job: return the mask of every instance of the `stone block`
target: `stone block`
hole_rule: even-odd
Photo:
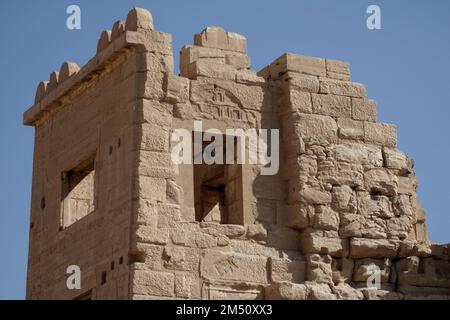
[[[332,284],[332,270],[331,266],[332,258],[328,255],[311,254],[306,257],[307,264],[306,275],[306,281],[312,281],[316,283],[321,283]]]
[[[153,22],[153,18],[151,14],[148,10],[141,8],[133,8],[128,14],[125,25],[125,29],[128,31],[153,30],[154,28]]]
[[[338,212],[355,212],[357,204],[356,203],[356,196],[352,188],[344,185],[345,186],[339,186],[333,187],[332,192],[332,202],[331,207]]]
[[[141,139],[140,144],[140,149],[147,151],[164,151],[169,152],[169,133],[166,129],[162,127],[157,125],[144,123],[136,129],[139,131]],[[170,165],[170,163],[163,165],[165,166]]]
[[[339,227],[339,214],[329,207],[327,206],[317,206],[317,208],[314,217],[314,228],[322,230],[327,230],[338,231]]]
[[[289,109],[287,110],[303,113],[312,113],[312,106],[311,97],[310,93],[304,92],[302,92],[298,90],[290,90],[286,97],[287,98],[285,103],[286,105],[281,107],[282,110],[286,110],[287,107]]]
[[[385,166],[390,169],[402,170],[402,173],[408,173],[412,172],[413,163],[412,162],[410,158],[404,153],[396,149],[387,147],[383,147],[383,154],[385,161]]]
[[[318,58],[305,56],[286,53],[276,60],[270,65],[270,72],[273,78],[278,78],[282,74],[289,71],[295,72],[308,75],[319,76],[326,76],[326,69],[325,60]]]
[[[132,290],[133,294],[143,295],[147,295],[162,296],[170,297],[174,296],[175,279],[174,274],[170,273],[162,272],[157,272],[145,270],[135,270],[133,273],[132,286]]]
[[[326,140],[333,143],[337,138],[337,125],[334,119],[328,116],[318,115],[306,115],[301,115],[297,125],[301,138],[306,139],[313,139]]]
[[[303,92],[315,93],[319,93],[319,81],[317,77],[298,73],[294,72],[287,72],[283,77],[284,83],[281,85],[288,90],[299,90]]]
[[[277,210],[277,221],[276,221],[278,225],[287,226],[294,229],[302,229],[308,226],[310,217],[314,215],[314,207],[306,205],[300,203],[297,203],[286,206],[285,210],[281,211]]]
[[[189,72],[187,76],[191,79],[196,79],[200,77],[212,78],[219,79],[235,81],[236,77],[236,69],[235,69],[229,65],[225,64],[220,64],[204,60],[198,60],[188,65]]]
[[[368,100],[360,98],[353,98],[351,99],[352,107],[352,118],[355,120],[371,122],[376,122],[377,118],[377,106],[375,101],[373,100]]]
[[[330,204],[332,199],[330,193],[328,192],[310,188],[307,188],[300,190],[298,194],[298,200],[305,203],[310,204],[316,204],[316,205],[320,204],[324,205],[325,204]]]
[[[158,244],[167,244],[169,240],[169,233],[168,229],[157,229],[151,226],[143,225],[139,225],[136,230],[136,239],[141,242],[145,243]]]
[[[308,228],[302,231],[300,239],[301,243],[301,248],[303,253],[314,253],[327,254],[333,257],[342,257],[348,255],[348,240],[339,238],[337,232],[334,233],[321,230],[316,230]]]
[[[319,93],[350,97],[360,98],[364,98],[366,94],[366,89],[362,84],[346,81],[342,81],[330,79],[321,79],[320,82],[320,88]]]
[[[265,287],[265,298],[269,300],[307,300],[307,287],[303,284],[296,284],[288,282],[281,282],[279,283],[274,283],[269,286]]]
[[[166,78],[166,100],[173,103],[178,103],[183,102],[189,99],[189,83],[190,85],[189,79],[175,76],[169,73]]]
[[[338,118],[337,122],[338,128],[338,133],[340,138],[343,139],[364,140],[364,125],[362,121],[357,121],[346,118]]]
[[[225,57],[225,63],[237,69],[249,69],[250,67],[250,60],[248,56],[244,54],[227,54]]]
[[[395,125],[389,124],[378,123],[364,122],[365,142],[368,143],[376,144],[395,148],[397,143],[397,130]]]
[[[332,262],[332,274],[333,282],[336,286],[337,285],[344,283],[348,283],[352,281],[354,268],[354,261],[353,259],[345,258],[338,259],[334,258]]]
[[[276,225],[273,225],[269,228],[268,233],[267,244],[272,247],[280,249],[294,250],[298,250],[300,245],[299,240],[299,232],[291,228],[285,227],[280,227]]]
[[[394,258],[397,256],[399,248],[399,243],[391,240],[379,239],[373,239],[353,238],[350,242],[350,257],[359,259],[364,258]]]
[[[198,46],[213,48],[238,52],[246,53],[246,38],[243,36],[236,33],[226,32],[222,28],[218,27],[206,27],[200,34],[196,34],[194,38],[194,44]]]
[[[232,281],[250,283],[259,283],[264,284],[268,282],[267,275],[267,258],[263,257],[254,256],[214,251],[208,251],[201,260],[200,273],[206,279],[210,281]]]
[[[155,178],[144,176],[140,176],[138,181],[136,184],[137,189],[137,193],[141,198],[150,200],[159,201],[164,201],[166,198],[166,180],[161,178]]]
[[[351,144],[343,143],[341,144],[335,144],[332,148],[336,160],[353,164],[357,164],[370,166],[375,167],[383,167],[383,159],[382,152],[381,148],[374,146],[359,144]]]
[[[396,195],[398,186],[398,181],[397,177],[387,170],[382,168],[374,169],[365,172],[364,177],[366,188],[369,192],[377,193],[388,196],[392,196]]]
[[[312,94],[312,99],[313,113],[328,116],[334,117],[351,118],[351,102],[350,98],[336,95],[328,94]]]
[[[350,80],[350,67],[348,62],[326,59],[326,63],[327,77],[330,78],[334,79],[347,81]]]
[[[305,281],[306,264],[305,261],[296,260],[292,260],[287,258],[281,259],[272,257],[269,258],[270,272],[270,278],[271,282],[281,282],[286,281],[296,283],[301,283]]]
[[[353,277],[353,281],[360,282],[367,282],[368,278],[374,277],[378,280],[378,274],[381,283],[389,282],[391,271],[392,262],[388,259],[358,259],[360,260],[355,260],[354,273]]]

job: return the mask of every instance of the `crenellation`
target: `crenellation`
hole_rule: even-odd
[[[97,54],[98,54],[106,48],[108,47],[111,42],[111,30],[106,30],[102,32],[98,41],[97,48]]]
[[[111,40],[112,41],[113,41],[120,37],[125,31],[125,22],[118,20],[113,25],[110,38]]]

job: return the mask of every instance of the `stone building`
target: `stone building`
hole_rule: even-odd
[[[345,62],[286,53],[258,73],[251,70],[244,37],[217,27],[208,27],[194,37],[194,44],[181,48],[180,76],[173,75],[173,55],[170,35],[155,31],[151,14],[143,9],[132,9],[125,22],[117,21],[110,31],[101,32],[96,56],[80,69],[75,63],[67,62],[37,87],[35,103],[24,115],[24,124],[35,126],[35,140],[27,289],[27,299],[385,299],[450,298],[450,246],[429,243],[424,212],[416,196],[417,183],[411,159],[396,148],[396,126],[377,122],[376,102],[366,98],[365,86],[350,81],[349,65]],[[171,160],[172,134],[178,127],[200,134],[213,127],[225,133],[227,128],[254,129],[279,129],[280,167],[276,175],[261,175],[262,166],[257,164],[176,164]],[[67,268],[72,265],[79,266],[81,271],[81,290],[69,290]],[[202,132],[195,131],[194,120],[202,122]],[[373,278],[376,286],[368,285]]]

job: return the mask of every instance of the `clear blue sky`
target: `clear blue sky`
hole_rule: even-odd
[[[378,101],[379,121],[395,123],[398,127],[399,147],[415,159],[417,173],[420,183],[419,196],[426,211],[431,240],[440,243],[450,242],[450,215],[447,202],[450,198],[450,171],[447,167],[450,157],[450,107],[450,0],[385,1],[251,0],[176,0],[121,1],[117,0],[47,1],[0,1],[1,40],[0,59],[0,108],[1,115],[0,148],[0,299],[23,299],[25,291],[34,130],[22,125],[22,113],[33,103],[37,82],[47,79],[51,71],[58,70],[63,61],[72,60],[83,66],[95,53],[97,40],[102,30],[111,28],[114,21],[124,18],[133,5],[143,7],[152,11],[156,30],[172,33],[176,65],[178,65],[178,52],[182,45],[192,43],[193,34],[210,25],[218,25],[247,36],[249,52],[254,70],[258,70],[285,52],[345,60],[351,63],[352,79],[367,86],[369,97]],[[370,3],[380,5],[382,14],[382,31],[369,31],[366,27],[366,9]],[[71,4],[78,4],[82,11],[82,30],[72,32],[66,28],[66,7]]]

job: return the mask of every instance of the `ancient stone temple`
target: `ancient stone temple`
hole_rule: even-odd
[[[345,62],[285,53],[258,73],[251,71],[244,36],[215,27],[208,27],[194,37],[194,44],[181,48],[179,76],[174,75],[171,36],[154,30],[152,15],[147,10],[134,8],[124,22],[117,21],[110,31],[101,32],[96,56],[80,69],[75,63],[66,62],[38,86],[35,103],[24,115],[24,124],[35,126],[35,139],[27,291],[27,299],[415,299],[450,298],[450,245],[433,245],[428,239],[424,212],[416,196],[417,183],[411,159],[396,148],[396,126],[377,122],[376,103],[366,98],[365,86],[350,81],[349,65]],[[279,145],[279,170],[274,174],[261,174],[266,165],[247,163],[204,164],[175,163],[173,159],[174,133],[180,127],[201,136],[212,128],[224,133],[229,129],[279,130],[278,140],[267,141],[269,151]],[[67,285],[69,266],[78,266],[81,274],[81,289],[70,289]],[[203,143],[199,152],[206,151],[209,143]]]

